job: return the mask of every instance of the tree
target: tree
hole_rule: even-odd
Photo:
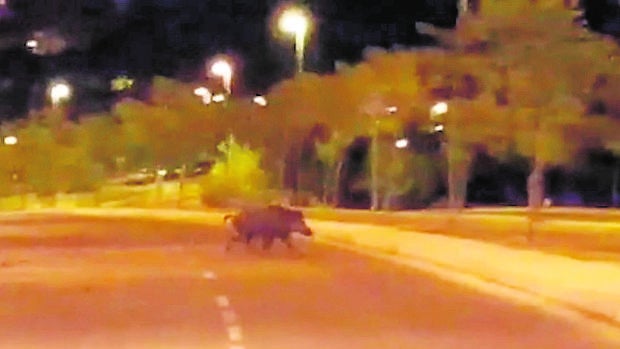
[[[202,202],[211,206],[224,206],[229,204],[233,201],[237,201],[243,204],[255,203],[260,202],[265,199],[265,192],[268,183],[266,174],[260,167],[260,161],[261,153],[253,151],[248,147],[239,145],[235,140],[233,136],[227,140],[222,142],[218,145],[218,149],[220,156],[211,170],[201,182],[202,194]]]
[[[328,203],[330,197],[333,205],[338,207],[339,203],[338,199],[340,176],[344,160],[344,151],[351,142],[353,140],[341,136],[339,132],[336,131],[331,134],[327,142],[316,142],[316,148],[318,157],[324,165],[323,180],[323,197],[322,199],[323,203]]]
[[[544,193],[542,176],[545,168],[551,164],[566,163],[580,146],[587,146],[591,138],[585,137],[600,128],[597,121],[585,117],[584,105],[596,76],[615,69],[609,62],[609,58],[617,48],[599,37],[573,25],[570,13],[564,10],[561,1],[543,1],[535,5],[537,11],[532,11],[526,2],[513,2],[511,6],[501,6],[501,12],[495,3],[489,1],[482,4],[481,16],[468,16],[460,21],[456,32],[451,36],[444,35],[446,45],[454,52],[468,55],[486,92],[495,94],[496,104],[504,106],[498,115],[502,120],[496,130],[509,141],[501,144],[517,143],[518,150],[532,158],[532,168],[528,181],[529,206],[534,208],[541,205]],[[447,55],[448,61],[452,66],[453,58]],[[447,90],[448,94],[455,92],[453,88]],[[568,135],[572,137],[571,142],[567,142]],[[483,142],[488,145],[494,143],[490,141]],[[477,104],[477,98],[471,101]]]
[[[124,153],[126,140],[123,136],[122,126],[109,114],[97,114],[93,115],[85,115],[81,120],[77,131],[79,134],[80,145],[85,148],[93,162],[100,165],[103,169],[106,175],[117,174],[121,169],[119,167],[125,154]]]

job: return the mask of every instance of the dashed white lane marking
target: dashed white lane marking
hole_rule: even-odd
[[[236,313],[232,310],[223,310],[222,312],[222,316],[223,320],[227,325],[235,323],[237,319],[237,317]]]
[[[217,279],[217,277],[215,273],[211,271],[205,271],[204,273],[203,271],[202,277],[206,279],[213,280]]]
[[[230,342],[235,343],[241,343],[243,338],[241,326],[234,324],[237,322],[238,318],[237,314],[231,309],[229,309],[230,305],[230,301],[228,297],[224,295],[219,295],[215,297],[215,301],[218,307],[222,309],[221,313],[223,321],[227,326],[228,337]],[[216,280],[217,276],[214,272],[210,271],[203,271],[202,277],[209,280]],[[236,344],[231,344],[228,349],[245,349],[244,345]]]
[[[215,298],[216,303],[219,307],[224,308],[228,307],[230,304],[230,302],[227,296],[221,295]]]
[[[228,332],[229,340],[233,342],[238,342],[242,341],[242,331],[240,326],[234,325],[232,326],[228,326],[227,331],[228,329]]]

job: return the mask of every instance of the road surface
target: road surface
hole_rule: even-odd
[[[350,348],[363,349],[546,348],[615,348],[612,344],[576,325],[545,314],[534,308],[510,304],[435,278],[431,275],[326,246],[312,245],[305,254],[292,252],[277,244],[270,253],[238,246],[226,254],[223,249],[225,230],[194,223],[150,221],[143,219],[113,219],[34,215],[25,219],[15,216],[0,218],[0,349],[44,348],[49,349],[149,348],[272,349]]]

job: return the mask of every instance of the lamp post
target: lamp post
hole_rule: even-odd
[[[18,171],[14,163],[13,162],[13,166],[11,174],[11,179],[15,185],[15,189],[20,196],[21,200],[21,205],[22,209],[26,207],[26,199],[25,194],[18,184],[19,180],[20,180],[19,176]],[[3,137],[3,144],[8,146],[15,147],[18,143],[18,137],[11,135]]]
[[[286,33],[293,34],[295,39],[295,47],[297,71],[302,73],[303,69],[304,54],[306,35],[309,28],[309,22],[308,17],[301,8],[289,8],[282,13],[278,24],[280,30]]]
[[[18,141],[17,137],[13,136],[5,136],[3,139],[3,143],[6,145],[11,146],[15,146],[18,142]],[[11,179],[15,182],[17,182],[18,178],[17,170],[16,169],[14,165],[12,171],[11,175]]]
[[[448,203],[449,207],[455,206],[457,201],[456,175],[454,167],[455,166],[454,159],[455,155],[451,142],[445,142],[445,148],[447,164],[448,178]],[[446,102],[439,102],[430,107],[430,118],[433,123],[432,133],[441,132],[445,132],[444,120],[442,118],[448,111],[448,106]],[[451,130],[451,132],[456,132],[456,130]]]
[[[378,116],[381,112],[376,109],[380,106],[380,102],[376,100],[371,100],[367,108],[370,113],[373,117],[374,121],[372,128],[372,137],[370,147],[371,192],[371,205],[370,209],[374,211],[379,209],[379,195],[378,191],[379,179],[378,168],[379,152],[378,145],[380,126],[380,120]],[[389,107],[380,108],[383,114],[388,115],[392,115],[398,111],[397,106],[387,106]]]

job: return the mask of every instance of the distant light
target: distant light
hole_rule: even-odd
[[[5,136],[3,140],[4,144],[7,145],[13,145],[17,144],[18,140],[17,137],[13,136]]]
[[[433,128],[433,131],[438,132],[440,132],[444,130],[444,125],[440,124],[439,125],[435,125]]]
[[[231,65],[227,62],[223,60],[219,60],[215,62],[214,62],[211,67],[211,71],[214,75],[222,77],[231,75],[232,73],[232,69]]]
[[[391,114],[393,114],[397,112],[398,111],[398,107],[394,106],[390,106],[386,108],[386,111]]]
[[[157,172],[157,174],[161,177],[165,176],[167,174],[167,170],[165,169],[158,169]]]
[[[207,94],[210,94],[210,91],[205,87],[199,87],[194,90],[194,94],[197,96],[201,96],[201,97]]]
[[[49,95],[53,105],[56,105],[61,102],[70,98],[71,94],[71,87],[66,83],[62,82],[58,82],[52,84]]]
[[[400,139],[398,139],[395,143],[395,147],[401,149],[405,148],[407,147],[409,143],[408,139],[404,138]]]
[[[437,103],[431,107],[430,111],[430,115],[431,119],[439,115],[444,114],[448,112],[448,107],[447,103],[443,102],[439,102]]]
[[[212,101],[217,103],[224,102],[226,99],[225,95],[220,93],[212,96]]]
[[[197,96],[202,97],[202,100],[203,104],[210,104],[212,100],[212,95],[211,91],[207,88],[205,87],[199,87],[194,90],[194,94]]]
[[[112,92],[113,91],[123,91],[132,88],[134,84],[135,80],[124,75],[120,75],[113,79],[110,84]]]
[[[263,107],[267,106],[268,103],[267,100],[264,96],[258,95],[253,98],[253,102],[258,105]]]
[[[279,23],[279,27],[282,31],[299,35],[303,35],[306,31],[308,26],[308,21],[302,10],[292,8],[285,11],[280,18]]]
[[[37,48],[39,44],[37,40],[33,39],[29,39],[31,40],[27,40],[25,46],[30,49],[35,49]]]
[[[232,77],[233,71],[232,65],[224,59],[217,59],[211,66],[211,73],[214,75],[222,78],[223,85],[227,93],[230,94],[231,92]]]

